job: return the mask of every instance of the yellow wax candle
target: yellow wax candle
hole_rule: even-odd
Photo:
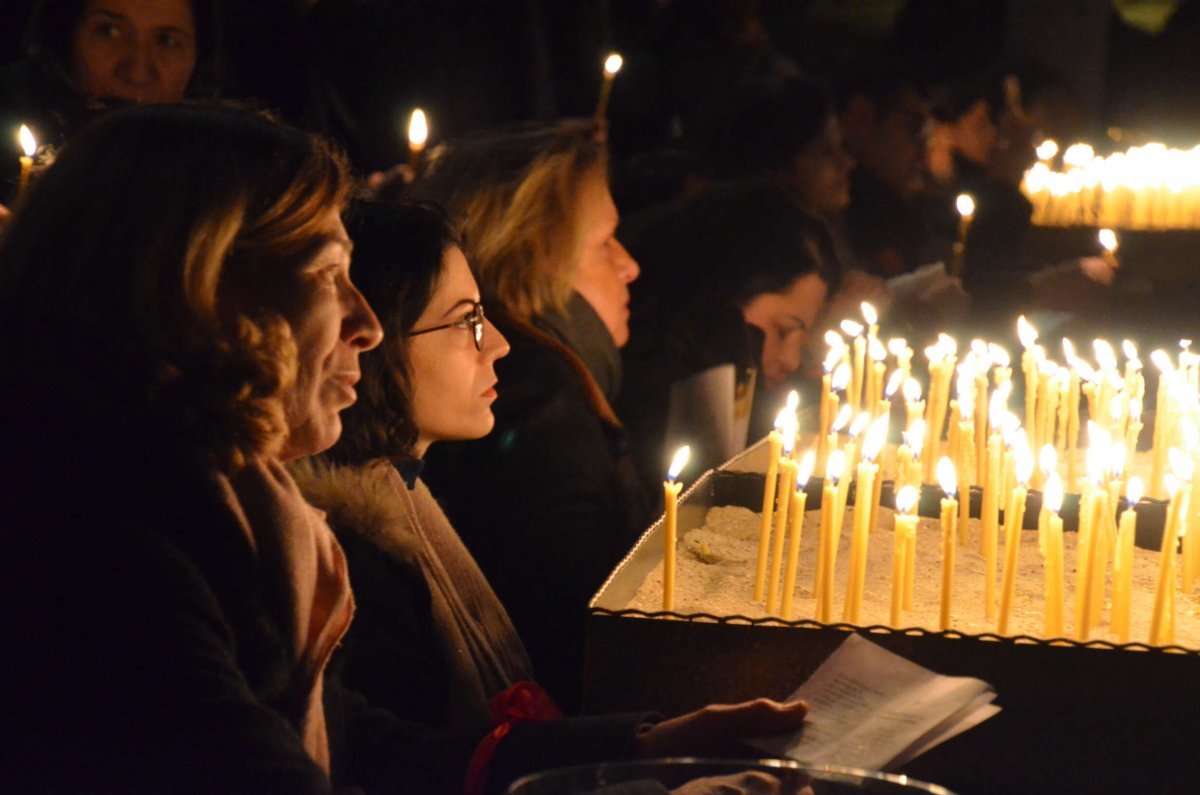
[[[896,510],[894,524],[892,593],[890,619],[891,627],[900,627],[907,570],[906,556],[909,535],[915,536],[917,517],[911,514],[916,507],[919,497],[919,488],[915,486],[906,486],[896,493],[895,504]]]
[[[906,413],[905,428],[911,428],[915,422],[923,418],[925,403],[921,399],[922,394],[920,384],[915,379],[909,378],[904,381],[903,392]]]
[[[1114,569],[1113,602],[1111,624],[1119,642],[1124,643],[1129,642],[1130,632],[1130,612],[1132,589],[1132,570],[1137,518],[1136,508],[1143,490],[1141,478],[1132,477],[1127,486],[1128,509],[1121,515],[1118,535],[1116,561]]]
[[[606,120],[607,108],[614,78],[623,66],[623,57],[615,52],[609,54],[605,61],[603,71],[603,80],[594,116],[595,123],[599,125]]]
[[[1037,360],[1034,350],[1038,335],[1036,330],[1022,314],[1018,319],[1017,323],[1019,339],[1024,349],[1022,356],[1022,371],[1025,377],[1025,426],[1032,435],[1036,426],[1037,376]]]
[[[1046,517],[1046,549],[1044,561],[1045,591],[1044,626],[1044,636],[1049,639],[1063,637],[1065,633],[1064,620],[1064,566],[1063,555],[1062,520],[1059,515],[1063,497],[1063,484],[1057,473],[1052,473],[1048,478],[1044,495],[1044,502]]]
[[[973,418],[974,422],[973,435],[975,458],[975,467],[973,483],[982,488],[986,475],[986,448],[988,421],[988,404],[987,373],[986,369],[981,368],[976,377]]]
[[[1016,451],[1016,477],[1018,485],[1013,488],[1005,515],[1005,563],[1000,601],[1000,610],[998,624],[998,634],[1006,635],[1015,594],[1015,584],[1022,525],[1024,517],[1028,482],[1033,468],[1032,454],[1026,445],[1020,445]]]
[[[778,605],[779,579],[783,571],[782,560],[789,508],[793,489],[797,474],[797,464],[786,454],[782,459],[779,469],[777,490],[778,498],[778,505],[775,518],[775,527],[771,543],[771,554],[769,570],[766,603],[767,614],[776,614]],[[785,449],[790,453],[790,445],[785,445]]]
[[[942,557],[940,616],[940,629],[947,630],[951,625],[953,582],[956,545],[958,502],[956,498],[956,476],[954,464],[949,457],[943,457],[939,462],[937,469],[937,476],[945,496],[941,501]]]
[[[864,382],[865,376],[866,341],[862,335],[864,329],[862,325],[851,321],[842,321],[842,330],[853,337],[852,346],[852,361],[853,365],[847,401],[856,413],[861,410],[863,403]]]
[[[827,372],[822,376],[819,406],[819,420],[817,432],[817,448],[816,457],[818,474],[823,476],[824,468],[824,463],[828,453],[828,443],[827,436],[833,417],[830,398],[837,399],[832,393],[832,373]]]
[[[981,510],[981,539],[982,553],[985,559],[984,582],[984,594],[985,618],[992,619],[995,615],[995,591],[996,581],[1001,462],[1000,457],[1002,442],[999,432],[993,431],[988,440],[988,476],[982,497]]]
[[[1160,566],[1156,581],[1153,610],[1148,642],[1152,645],[1163,645],[1168,635],[1166,623],[1173,622],[1173,617],[1168,617],[1168,612],[1173,613],[1173,603],[1171,599],[1175,585],[1175,561],[1178,520],[1181,510],[1181,503],[1186,502],[1187,491],[1175,481],[1166,486],[1170,500],[1163,532],[1160,554]]]
[[[967,475],[975,458],[974,449],[973,422],[968,418],[962,422],[960,434],[960,442],[959,457],[956,462],[956,468],[962,487],[963,499],[958,514],[958,543],[965,545],[969,540],[970,494],[970,480]]]
[[[769,452],[768,468],[765,476],[756,567],[756,575],[753,598],[756,602],[764,599],[769,538],[776,495],[777,477],[783,440],[783,435],[779,427],[786,422],[783,412],[776,421],[776,428],[768,434]]]
[[[1158,499],[1163,497],[1163,481],[1167,451],[1170,441],[1166,431],[1169,424],[1169,394],[1171,389],[1173,369],[1169,357],[1164,350],[1158,349],[1151,354],[1151,358],[1158,367],[1160,371],[1156,401],[1156,410],[1153,435],[1151,479],[1149,485],[1149,496]]]
[[[35,139],[29,128],[22,124],[19,130],[19,141],[22,147],[23,155],[19,157],[20,171],[17,196],[22,196],[26,190],[34,162],[33,158],[36,153],[37,147]]]
[[[691,449],[687,446],[683,446],[676,453],[668,471],[667,480],[663,482],[664,496],[664,557],[663,580],[663,610],[671,612],[674,608],[674,586],[676,569],[675,556],[677,541],[677,500],[682,484],[676,481],[686,463]]]
[[[836,551],[833,537],[840,531],[834,525],[837,512],[836,506],[839,481],[845,465],[844,453],[836,450],[830,454],[830,458],[822,495],[821,517],[818,558],[821,564],[816,578],[815,589],[818,595],[817,604],[818,621],[828,623],[832,620],[834,567]]]
[[[856,509],[851,539],[850,564],[848,573],[846,599],[844,605],[843,619],[849,623],[860,624],[862,598],[866,573],[867,547],[869,540],[872,498],[879,468],[874,462],[886,439],[887,423],[886,418],[880,418],[872,422],[864,440],[863,459],[857,470]]]
[[[1090,529],[1088,533],[1087,549],[1084,555],[1082,572],[1079,580],[1082,584],[1082,590],[1077,593],[1078,609],[1077,608],[1078,623],[1076,634],[1077,640],[1086,641],[1089,637],[1091,628],[1095,623],[1095,611],[1096,575],[1097,567],[1103,566],[1102,551],[1104,547],[1102,522],[1107,506],[1107,495],[1103,490],[1098,488],[1091,491]]]
[[[1184,524],[1181,555],[1183,567],[1182,584],[1184,593],[1189,595],[1193,592],[1200,563],[1200,525],[1200,478],[1195,478],[1191,484],[1191,493],[1189,501],[1189,508]],[[1192,458],[1194,471],[1196,459]]]
[[[786,563],[780,614],[785,620],[793,620],[793,605],[799,561],[799,556],[807,494],[805,490],[815,464],[815,454],[810,450],[804,454],[799,464],[796,477],[795,488],[792,494]]]
[[[1066,433],[1067,479],[1065,485],[1066,490],[1074,490],[1078,478],[1077,469],[1077,450],[1079,431],[1079,417],[1080,381],[1077,373],[1073,369],[1069,377],[1068,394],[1068,415]]]

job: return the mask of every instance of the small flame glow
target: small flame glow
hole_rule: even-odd
[[[1140,421],[1143,408],[1143,400],[1139,397],[1135,397],[1130,400],[1129,406],[1130,418],[1134,421]]]
[[[1101,228],[1098,233],[1098,239],[1101,246],[1111,253],[1117,249],[1118,245],[1118,240],[1114,230],[1107,228]]]
[[[989,357],[994,365],[998,367],[1009,367],[1011,363],[1011,358],[1007,351],[1002,347],[994,343],[988,343],[988,350]]]
[[[846,457],[844,451],[837,450],[830,453],[827,463],[826,477],[834,483],[842,477],[846,466]]]
[[[1127,359],[1132,360],[1139,360],[1138,351],[1136,345],[1130,339],[1125,339],[1122,343],[1123,352]]]
[[[1174,368],[1169,355],[1164,349],[1157,349],[1151,353],[1150,358],[1162,374],[1172,372]]]
[[[903,433],[904,439],[906,443],[909,447],[914,457],[919,457],[923,449],[923,445],[926,427],[926,422],[922,419],[915,419],[908,430]]]
[[[905,380],[903,388],[903,393],[905,401],[910,402],[917,402],[921,400],[922,394],[922,388],[919,382],[911,377]]]
[[[619,53],[613,52],[608,55],[604,64],[604,70],[605,74],[611,77],[616,75],[621,69],[623,65],[623,58]]]
[[[1018,337],[1023,347],[1028,350],[1035,344],[1038,338],[1038,334],[1036,330],[1024,315],[1020,315],[1017,322]]]
[[[1014,447],[1014,451],[1016,456],[1015,473],[1017,481],[1022,484],[1028,484],[1033,471],[1034,466],[1033,455],[1028,443],[1025,439],[1023,429],[1018,436],[1018,442]]]
[[[839,333],[831,328],[824,333],[824,342],[832,348],[839,349],[839,351],[846,346],[845,341]]]
[[[874,461],[877,457],[885,444],[888,430],[888,415],[883,415],[871,422],[864,441],[862,452],[863,458],[869,461]]]
[[[953,356],[957,354],[958,346],[957,340],[953,337],[943,332],[938,334],[937,343],[945,352],[946,356]]]
[[[1051,444],[1046,444],[1041,449],[1039,453],[1039,465],[1042,471],[1048,475],[1056,471],[1057,467],[1057,453],[1055,447]]]
[[[833,372],[831,383],[832,388],[836,391],[843,391],[848,387],[851,377],[852,372],[849,364],[843,361]]]
[[[994,390],[989,402],[989,420],[993,428],[999,428],[1001,424],[1003,417],[1007,412],[1007,402],[1009,394],[1011,390],[1010,382],[1006,382],[1001,387]]]
[[[850,421],[853,411],[851,405],[843,405],[831,426],[832,432],[840,432]]]
[[[883,343],[876,337],[870,337],[868,345],[868,354],[871,359],[876,362],[885,360],[887,356],[887,350]]]
[[[953,498],[957,492],[957,474],[953,461],[947,456],[942,456],[937,465],[936,470],[936,476],[943,491],[948,497]]]
[[[849,336],[853,337],[861,335],[864,330],[864,326],[858,322],[848,319],[841,321],[840,326],[843,332]]]
[[[843,349],[837,348],[831,348],[827,354],[823,364],[824,372],[831,373],[837,366],[841,360],[843,355]]]
[[[796,487],[796,491],[804,491],[811,477],[815,464],[815,451],[809,450],[804,453],[800,460],[797,472]]]
[[[1117,441],[1111,446],[1109,476],[1113,479],[1120,479],[1125,470],[1127,459],[1127,450],[1124,441]]]
[[[1037,146],[1036,151],[1039,160],[1045,161],[1050,160],[1058,154],[1059,147],[1056,141],[1052,139],[1045,139],[1042,143]]]
[[[790,412],[785,408],[778,413],[774,422],[774,429],[781,432],[785,430],[791,422]]]
[[[885,398],[891,399],[901,387],[904,382],[904,371],[897,369],[892,372],[884,391]]]
[[[1200,429],[1190,417],[1183,417],[1180,421],[1180,434],[1183,440],[1185,449],[1190,452],[1196,449],[1200,444]]]
[[[906,338],[891,338],[887,344],[888,351],[894,356],[899,357],[905,353],[908,347]]]
[[[1045,509],[1055,513],[1061,511],[1064,495],[1064,486],[1061,478],[1056,472],[1050,474],[1046,482],[1043,492],[1043,506]]]
[[[690,446],[684,445],[677,450],[668,469],[668,481],[675,482],[688,460],[690,455]]]
[[[1168,499],[1174,499],[1175,496],[1181,485],[1179,480],[1173,473],[1168,473],[1164,478],[1164,488],[1168,495]]]
[[[37,149],[36,140],[32,132],[26,125],[22,124],[19,129],[18,136],[21,147],[26,157],[32,158],[36,153]]]
[[[1181,482],[1185,483],[1190,482],[1192,478],[1194,465],[1192,459],[1183,451],[1176,447],[1171,447],[1168,453],[1168,458],[1171,469],[1174,474]]]
[[[912,513],[916,506],[919,500],[919,489],[914,486],[904,486],[895,496],[895,508],[898,513],[907,515]]]
[[[426,115],[421,108],[417,108],[412,111],[409,122],[407,132],[410,147],[418,149],[422,148],[426,144],[428,137],[428,124]]]
[[[1117,359],[1112,345],[1103,339],[1095,339],[1093,342],[1093,348],[1097,361],[1101,369],[1111,369],[1117,367]]]
[[[793,412],[795,412],[799,405],[800,401],[800,397],[798,391],[794,390],[790,390],[787,396],[785,404],[785,408]]]
[[[960,216],[966,219],[972,218],[976,208],[974,199],[971,195],[964,193],[958,195],[956,199],[956,208]]]
[[[1144,494],[1144,484],[1142,478],[1137,476],[1133,476],[1127,481],[1126,489],[1127,499],[1131,507],[1135,506],[1142,498]]]
[[[1084,143],[1077,143],[1068,147],[1063,154],[1063,164],[1080,168],[1089,165],[1095,156],[1093,147]]]
[[[868,325],[876,325],[878,322],[878,314],[875,308],[868,302],[864,301],[859,305],[863,316]]]
[[[869,413],[863,411],[854,420],[851,425],[848,432],[852,438],[859,436],[867,427],[871,420]]]

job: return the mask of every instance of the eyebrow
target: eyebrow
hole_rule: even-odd
[[[103,17],[111,21],[118,22],[122,22],[128,24],[130,20],[127,15],[105,8],[98,8],[87,12],[87,16],[98,17]],[[167,24],[158,26],[154,30],[161,31],[168,31],[190,39],[195,39],[194,33],[173,24]]]
[[[462,298],[457,301],[442,314],[442,318],[446,318],[456,313],[459,308],[464,306],[473,308],[477,301],[471,298]]]

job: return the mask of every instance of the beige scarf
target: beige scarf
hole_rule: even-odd
[[[322,698],[324,669],[332,652],[348,628],[354,611],[345,558],[322,513],[308,504],[282,464],[272,460],[253,460],[226,481],[230,504],[260,562],[260,570],[267,580],[264,589],[289,634],[294,654],[294,666],[289,684],[289,719],[296,728],[310,757],[328,773],[331,767]]]

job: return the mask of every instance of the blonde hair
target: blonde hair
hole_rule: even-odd
[[[468,138],[436,149],[418,190],[422,196],[442,204],[459,225],[465,238],[467,259],[473,264],[483,294],[520,318],[530,319],[552,309],[562,309],[567,302],[583,243],[580,196],[588,179],[607,179],[607,152],[593,125],[572,121],[549,127],[524,128]]]
[[[342,209],[350,185],[344,158],[322,140],[264,118],[227,108],[178,105],[131,108],[110,114],[74,139],[19,206],[0,246],[0,330],[32,344],[6,350],[6,358],[29,374],[27,397],[4,389],[4,399],[15,399],[39,413],[56,412],[66,435],[76,426],[110,429],[98,433],[168,434],[173,441],[208,452],[221,467],[234,470],[253,455],[277,455],[287,434],[283,402],[296,377],[296,349],[286,320],[262,308],[282,268],[299,267],[323,246],[328,212]],[[73,357],[68,367],[61,360],[82,348],[104,354]],[[111,444],[137,443],[117,437]]]

